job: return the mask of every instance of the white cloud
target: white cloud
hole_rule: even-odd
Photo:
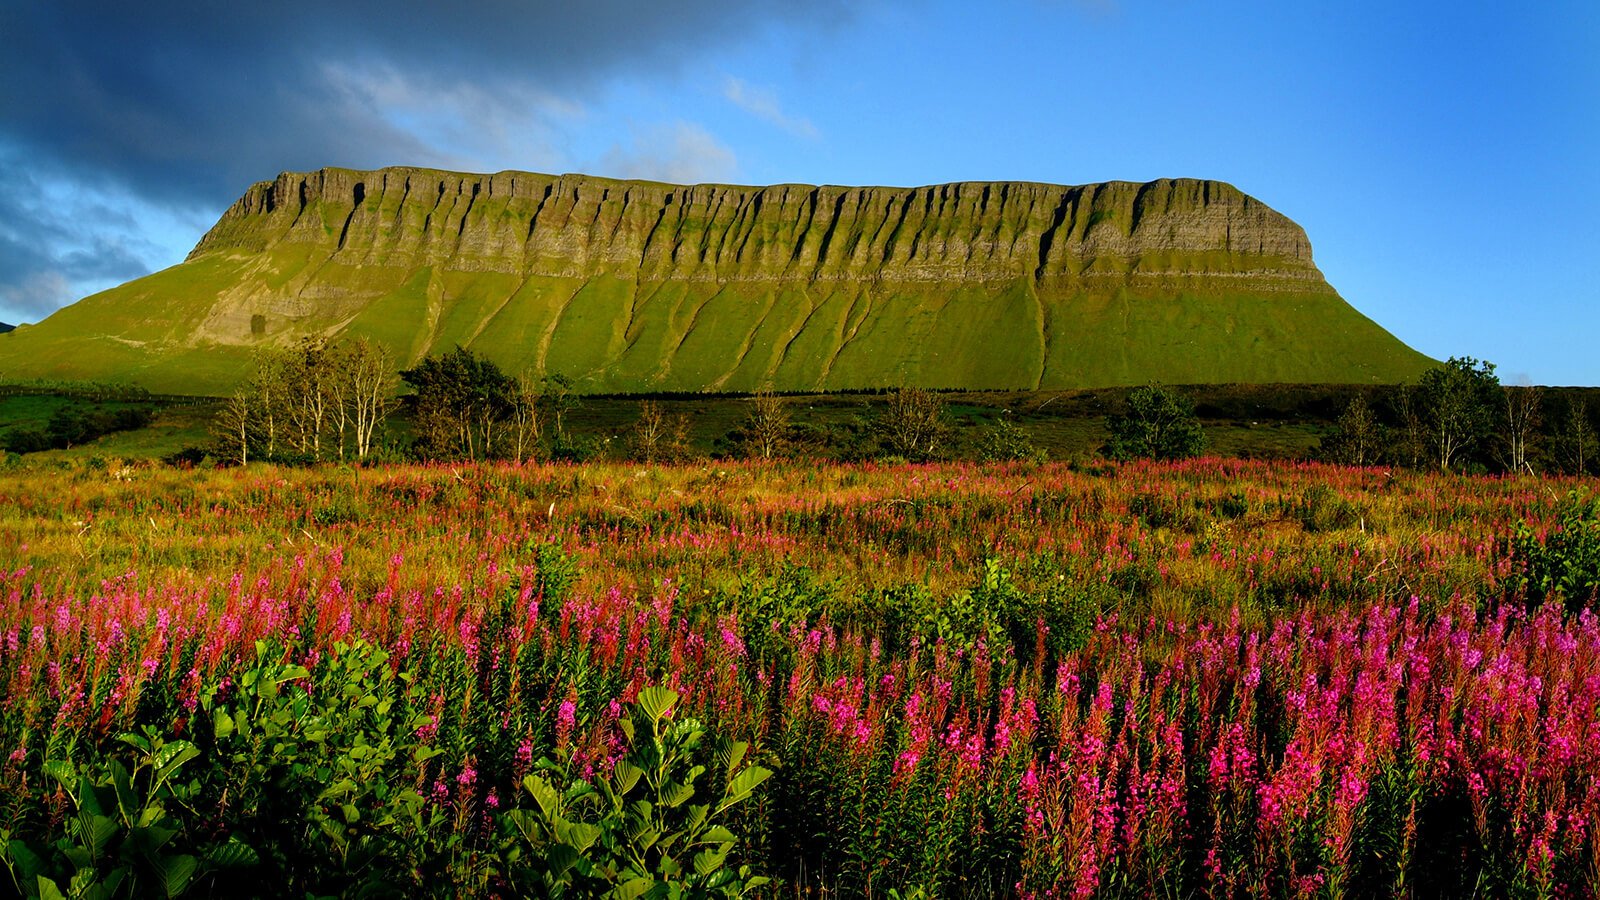
[[[631,145],[614,145],[601,160],[603,171],[595,173],[611,177],[633,178],[683,184],[733,181],[739,169],[734,152],[701,127],[686,121],[636,130]]]
[[[492,91],[470,81],[417,77],[396,66],[387,64],[360,66],[333,64],[323,66],[324,81],[355,106],[372,111],[392,128],[413,138],[434,157],[423,161],[410,156],[393,162],[432,164],[474,171],[527,168],[557,171],[568,164],[556,146],[566,123],[585,117],[584,106],[525,83],[499,83]]]
[[[723,95],[729,102],[762,120],[794,135],[813,140],[819,137],[818,129],[807,118],[790,116],[784,112],[775,91],[751,85],[740,79],[730,76],[724,80]]]

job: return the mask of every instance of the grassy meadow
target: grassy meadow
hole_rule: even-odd
[[[731,462],[182,469],[140,462],[58,463],[0,472],[0,842],[18,894],[46,896],[42,883],[154,895],[670,896],[669,881],[692,896],[1049,897],[1592,896],[1600,880],[1600,620],[1553,602],[1535,607],[1523,582],[1530,545],[1562,532],[1568,491],[1590,492],[1592,480],[1458,477],[1291,462],[1203,459],[1176,463],[848,464]]]

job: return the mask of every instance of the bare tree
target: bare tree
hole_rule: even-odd
[[[1375,460],[1379,445],[1379,435],[1376,419],[1364,396],[1358,394],[1349,404],[1336,422],[1336,433],[1328,440],[1327,450],[1334,461],[1349,465],[1362,466],[1370,464]]]
[[[744,433],[747,452],[751,455],[766,459],[781,455],[787,447],[790,419],[784,402],[769,390],[762,390],[751,399],[751,409],[745,423]]]
[[[1591,422],[1586,402],[1582,399],[1575,398],[1569,401],[1566,415],[1563,419],[1556,443],[1557,455],[1565,472],[1583,476],[1593,465],[1597,445],[1600,441]]]
[[[333,407],[327,345],[322,339],[306,338],[295,348],[284,355],[281,365],[283,392],[286,402],[284,407],[294,449],[316,461],[322,459],[322,440]]]
[[[887,407],[878,420],[878,428],[885,445],[895,454],[909,459],[922,460],[936,457],[941,450],[950,430],[943,404],[934,394],[922,388],[903,388],[890,395]]]
[[[261,410],[253,403],[251,386],[246,386],[237,391],[227,399],[212,422],[212,431],[217,439],[218,449],[223,458],[237,463],[242,466],[248,464],[251,444],[259,440],[258,429]]]
[[[1412,468],[1420,468],[1427,453],[1426,427],[1420,411],[1415,386],[1401,385],[1393,397],[1394,412],[1399,424],[1388,443],[1389,456],[1396,462]]]
[[[580,407],[581,403],[571,379],[563,374],[547,375],[543,380],[541,395],[542,402],[550,417],[553,427],[553,437],[558,442],[565,440],[564,418],[567,413]]]
[[[654,462],[660,459],[671,459],[684,455],[687,449],[687,422],[685,417],[669,415],[658,402],[646,400],[640,405],[640,416],[634,425],[632,439],[637,455],[647,462]]]
[[[374,437],[386,419],[392,408],[397,379],[392,358],[385,347],[363,338],[348,346],[345,373],[348,385],[347,394],[357,457],[364,459],[372,452]]]
[[[1511,472],[1529,471],[1528,452],[1531,441],[1535,438],[1542,421],[1542,389],[1532,385],[1503,386],[1504,410],[1504,437],[1507,455],[1506,464]]]
[[[255,373],[247,388],[254,396],[254,404],[259,411],[265,444],[265,452],[269,457],[276,455],[280,428],[284,423],[283,409],[286,399],[283,353],[261,350],[255,354]]]
[[[515,379],[511,394],[512,406],[509,427],[514,460],[519,465],[527,458],[531,458],[542,437],[543,418],[541,414],[542,382],[529,372],[525,371]]]

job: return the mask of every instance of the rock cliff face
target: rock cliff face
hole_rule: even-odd
[[[798,390],[882,387],[1053,388],[1161,381],[1392,381],[1414,376],[1427,362],[1340,300],[1313,263],[1306,235],[1294,222],[1226,183],[1185,179],[1073,186],[1026,183],[959,183],[918,188],[680,185],[512,172],[477,175],[397,168],[368,172],[328,169],[255,184],[225,213],[182,265],[85,300],[17,336],[36,346],[37,369],[79,368],[83,377],[126,377],[168,390],[206,371],[225,384],[237,378],[251,347],[318,335],[362,334],[386,342],[404,363],[460,343],[483,351],[508,368],[567,373],[591,390]],[[0,370],[19,369],[13,348],[0,348]]]
[[[954,283],[1006,280],[1026,276],[1056,284],[1207,278],[1223,271],[1246,275],[1265,288],[1331,292],[1314,266],[1305,233],[1297,224],[1225,183],[1184,179],[1069,187],[1028,183],[958,183],[918,188],[674,185],[523,173],[466,175],[411,169],[359,172],[327,169],[256,184],[232,206],[190,257],[228,249],[261,250],[279,244],[308,244],[324,249],[341,265],[435,266],[449,270],[583,278],[603,272],[641,281],[849,282]]]

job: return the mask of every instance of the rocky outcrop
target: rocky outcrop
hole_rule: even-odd
[[[764,187],[670,184],[510,172],[481,176],[395,167],[366,173],[332,168],[255,184],[233,205],[190,256],[235,249],[257,251],[281,244],[310,244],[324,249],[340,264],[394,267],[439,266],[449,270],[557,277],[587,277],[603,273],[643,281],[818,283],[875,281],[907,284],[995,282],[1027,277],[1061,288],[1153,281],[1183,283],[1223,276],[1248,279],[1254,291],[1327,291],[1300,226],[1225,182],[1185,179],[1065,186],[1031,183],[957,183],[915,188],[780,185]]]

